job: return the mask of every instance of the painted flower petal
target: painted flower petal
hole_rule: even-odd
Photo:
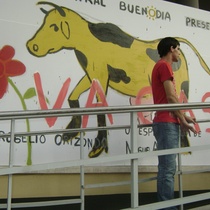
[[[13,47],[8,45],[5,45],[0,51],[0,60],[5,61],[12,59],[15,53],[15,51]]]
[[[4,73],[4,66],[2,62],[0,62],[0,76],[1,78]]]
[[[24,73],[25,73],[26,69],[25,65],[21,62],[16,60],[12,60],[8,62],[5,65],[5,73],[7,77],[11,77],[21,75]]]
[[[7,91],[8,83],[7,77],[4,76],[0,78],[0,100],[6,92]]]

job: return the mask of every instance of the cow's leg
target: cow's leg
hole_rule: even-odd
[[[67,126],[66,129],[76,128],[80,128],[81,126],[81,116],[73,116],[72,119]],[[79,132],[72,132],[70,133],[64,133],[63,136],[63,140],[66,141],[72,140],[74,138],[79,135]],[[79,108],[79,101],[77,100],[69,100],[69,104],[70,108]]]
[[[79,96],[90,88],[90,83],[89,79],[86,74],[79,82],[76,86],[75,88],[70,95],[68,101],[70,108],[78,108],[80,107],[79,100]],[[71,120],[67,126],[66,125],[66,129],[80,128],[81,126],[81,116],[73,116]],[[64,133],[63,136],[63,140],[66,141],[72,140],[74,138],[79,135],[79,132],[72,132],[70,133]]]
[[[98,133],[97,137],[95,139],[94,146],[93,146],[91,151],[89,153],[89,157],[91,158],[98,157],[104,150],[107,154],[108,150],[108,145],[107,134],[107,130],[99,130]],[[106,126],[106,122],[105,115],[97,115],[97,120],[99,128],[100,127],[104,127]]]

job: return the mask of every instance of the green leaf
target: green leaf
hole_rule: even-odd
[[[45,99],[48,105],[50,105],[50,104],[49,100],[46,96]]]
[[[36,94],[35,88],[29,88],[25,93],[23,97],[25,99],[29,99],[37,95]]]

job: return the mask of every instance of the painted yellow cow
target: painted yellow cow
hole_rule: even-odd
[[[159,58],[157,51],[157,46],[159,39],[152,41],[145,41],[135,38],[123,31],[115,25],[110,23],[93,23],[89,22],[73,11],[67,8],[59,6],[49,2],[38,2],[39,5],[48,5],[53,6],[53,10],[47,11],[41,8],[42,11],[46,14],[43,23],[36,33],[27,43],[27,48],[32,55],[39,57],[45,56],[48,54],[55,53],[63,49],[73,50],[75,52],[77,59],[85,73],[70,95],[68,99],[70,107],[74,108],[79,107],[79,99],[80,95],[89,89],[92,81],[96,79],[99,81],[106,95],[109,87],[127,96],[136,97],[139,90],[150,85],[150,78],[152,69],[155,63]],[[189,81],[188,70],[187,63],[183,53],[181,53],[180,60],[173,68],[176,80],[178,94],[183,89],[188,96]],[[89,154],[89,157],[96,157],[104,151],[108,153],[107,135],[107,131],[103,130],[99,130],[95,141],[97,140]],[[199,59],[203,68],[209,73],[209,69],[195,48],[186,39],[180,38],[176,38],[181,42],[188,44],[192,48]],[[81,116],[74,116],[66,128],[79,128],[81,125]],[[97,115],[98,127],[106,125],[105,115]],[[71,140],[79,134],[77,133],[69,133],[63,135],[63,140]],[[100,98],[98,95],[97,99],[100,103]]]

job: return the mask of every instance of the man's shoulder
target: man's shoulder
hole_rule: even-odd
[[[155,71],[162,70],[170,70],[172,68],[169,63],[161,59],[155,64],[154,69]]]

